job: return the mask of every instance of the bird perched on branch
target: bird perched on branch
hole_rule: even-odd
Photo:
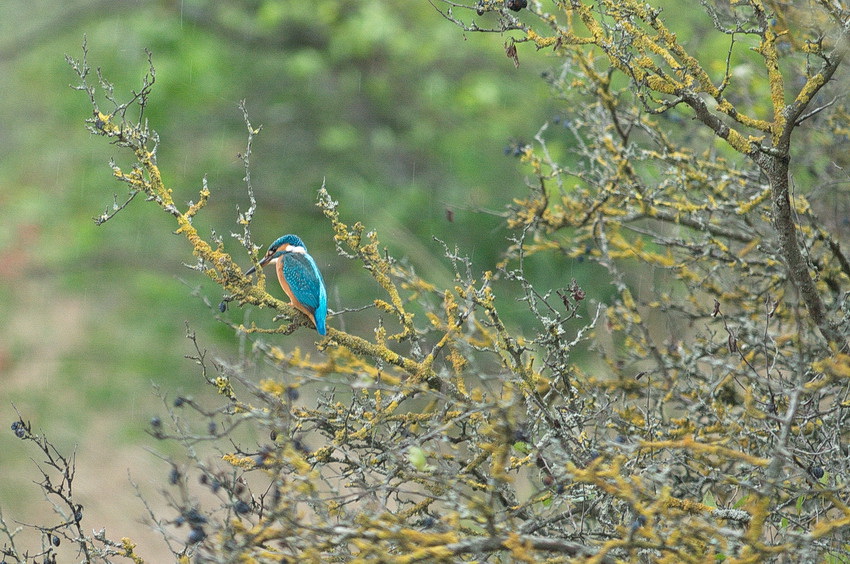
[[[264,257],[258,262],[258,266],[262,267],[270,263],[275,264],[278,279],[282,288],[290,299],[293,306],[307,315],[313,322],[319,335],[326,335],[327,295],[323,280],[317,265],[308,252],[302,240],[295,235],[289,234],[277,239],[272,243]],[[249,275],[256,271],[256,267],[252,267],[244,274]]]

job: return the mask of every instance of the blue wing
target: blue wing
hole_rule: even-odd
[[[326,291],[320,271],[312,258],[308,254],[288,253],[283,258],[283,274],[293,294],[298,301],[314,313],[317,329],[320,334],[325,334],[325,321],[327,314],[327,300]]]

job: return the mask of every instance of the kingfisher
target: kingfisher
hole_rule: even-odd
[[[297,235],[289,234],[278,238],[270,245],[266,254],[258,263],[259,268],[271,263],[275,265],[279,283],[294,307],[306,314],[313,322],[319,335],[326,335],[327,299],[326,289],[320,272],[316,263],[307,250],[302,240]],[[245,274],[250,275],[256,271],[256,266],[252,266]]]

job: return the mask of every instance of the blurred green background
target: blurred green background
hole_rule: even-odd
[[[157,536],[138,523],[144,508],[133,496],[126,473],[150,487],[167,475],[168,467],[144,450],[162,448],[144,432],[150,417],[165,411],[151,384],[159,385],[167,395],[200,393],[201,380],[194,365],[182,357],[193,350],[185,337],[187,320],[203,345],[226,359],[238,356],[238,340],[192,292],[197,288],[217,305],[221,291],[182,264],[195,262],[184,239],[173,235],[173,219],[139,198],[113,220],[98,228],[91,219],[126,197],[126,189],[112,179],[108,159],[127,168],[127,155],[83,129],[91,111],[85,95],[68,87],[76,80],[64,56],[80,57],[85,34],[92,67],[100,67],[121,101],[140,86],[150,48],[158,75],[146,116],[160,136],[158,163],[179,204],[195,200],[205,174],[212,191],[211,201],[196,223],[204,234],[219,232],[242,265],[251,261],[233,238],[237,208],[248,205],[239,153],[245,149],[246,129],[236,103],[245,98],[253,125],[264,126],[253,147],[252,174],[258,205],[252,235],[263,246],[287,231],[301,234],[326,275],[331,309],[363,305],[380,296],[378,287],[357,266],[336,255],[328,223],[313,203],[324,178],[345,222],[363,221],[397,257],[406,257],[427,278],[446,284],[453,273],[433,235],[472,258],[477,272],[494,268],[507,235],[501,214],[513,198],[526,195],[523,172],[509,148],[519,142],[530,142],[541,125],[558,113],[542,74],[558,61],[520,49],[520,68],[504,55],[504,36],[462,33],[427,2],[380,2],[352,0],[208,2],[190,1],[38,1],[0,5],[0,115],[0,210],[0,307],[4,321],[0,334],[0,422],[8,426],[20,414],[67,453],[77,451],[77,493],[86,507],[87,528],[105,527],[113,539],[126,534],[141,542],[141,556],[160,558],[145,540]],[[8,432],[0,433],[4,479],[0,484],[0,505],[7,519],[45,523],[49,508],[34,483],[33,451]],[[532,260],[533,276],[566,284],[581,271]],[[280,339],[282,346],[312,349],[317,336],[304,330]],[[370,315],[349,315],[345,329],[371,335]],[[508,296],[499,305],[506,316],[525,308]],[[232,309],[226,314],[238,322],[266,313]]]

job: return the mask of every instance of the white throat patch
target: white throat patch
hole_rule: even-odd
[[[287,246],[285,250],[288,252],[302,254],[302,255],[307,253],[306,248],[302,246],[298,246],[288,245]]]

